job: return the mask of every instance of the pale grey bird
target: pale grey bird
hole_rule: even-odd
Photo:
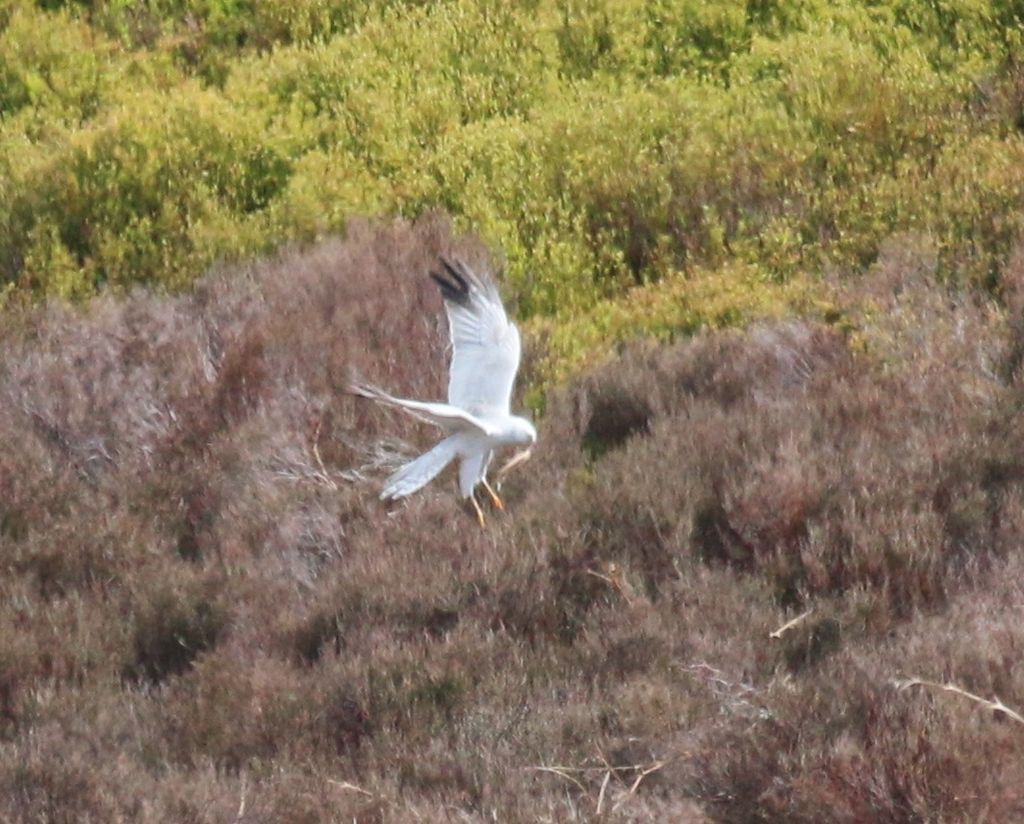
[[[453,461],[459,459],[459,487],[462,497],[471,501],[481,525],[485,525],[483,513],[473,493],[481,483],[499,509],[505,507],[485,477],[495,449],[511,446],[525,447],[500,470],[501,474],[527,459],[538,434],[531,421],[510,413],[511,395],[520,360],[521,344],[518,329],[508,318],[493,280],[475,274],[466,264],[441,259],[445,274],[429,272],[440,288],[447,312],[452,349],[447,403],[415,401],[396,397],[369,385],[354,385],[349,388],[354,394],[400,409],[438,427],[448,435],[429,451],[398,469],[386,482],[380,497],[385,500],[402,498],[421,489]]]

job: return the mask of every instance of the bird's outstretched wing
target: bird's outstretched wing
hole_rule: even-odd
[[[417,401],[395,397],[375,387],[363,384],[351,384],[348,388],[349,393],[389,406],[402,409],[420,420],[435,425],[447,432],[470,431],[474,430],[487,436],[494,435],[494,426],[459,407],[447,404]]]
[[[452,263],[441,257],[444,274],[430,272],[431,276],[440,286],[447,313],[453,350],[448,389],[448,403],[484,418],[490,414],[508,415],[512,390],[520,360],[521,348],[519,332],[514,324],[509,321],[496,288],[491,280],[482,278],[461,262]]]

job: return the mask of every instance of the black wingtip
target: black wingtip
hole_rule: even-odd
[[[465,266],[462,262],[457,260],[454,264],[441,255],[440,259],[442,264],[446,270],[460,285],[464,289],[468,291],[468,282],[466,278],[467,270]]]
[[[440,262],[451,279],[433,271],[429,272],[431,278],[437,283],[441,290],[444,299],[462,305],[468,305],[470,298],[470,287],[466,278],[460,270],[462,265],[453,266],[446,258],[441,257]]]

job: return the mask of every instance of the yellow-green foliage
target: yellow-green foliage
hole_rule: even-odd
[[[539,317],[529,323],[528,328],[533,335],[545,341],[546,359],[540,364],[537,391],[527,401],[534,406],[541,405],[544,388],[565,379],[574,372],[595,366],[616,351],[617,347],[635,337],[643,335],[666,341],[707,328],[725,328],[789,316],[812,317],[832,324],[842,319],[841,310],[830,302],[821,285],[799,275],[780,285],[749,264],[731,263],[713,270],[697,269],[689,274],[681,272],[671,273],[658,283],[637,287],[619,298],[602,301],[586,312],[560,321]]]
[[[216,256],[262,249],[266,207],[287,183],[291,163],[266,138],[259,124],[209,91],[194,89],[187,101],[143,90],[90,122],[88,128],[65,131],[43,151],[29,147],[15,156],[10,169],[11,195],[4,214],[12,256],[24,256],[18,272],[18,285],[45,293],[69,296],[84,294],[103,282],[123,286],[144,281],[172,287],[185,285]]]
[[[650,0],[539,0],[523,4],[456,0],[427,4],[397,2],[170,0],[143,5],[116,0],[83,5],[2,0],[0,12],[0,281],[7,294],[87,296],[103,285],[186,286],[212,262],[338,231],[351,214],[414,215],[441,208],[501,250],[521,314],[549,319],[561,339],[592,340],[596,352],[629,329],[661,333],[746,318],[791,301],[790,282],[808,283],[820,271],[857,271],[870,264],[885,237],[907,230],[929,233],[940,251],[940,272],[995,286],[1024,204],[1021,80],[1014,56],[1022,45],[1021,12],[1015,3],[896,1],[761,0],[751,3]]]

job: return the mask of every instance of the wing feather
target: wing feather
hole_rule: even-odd
[[[465,410],[449,404],[417,401],[395,397],[375,387],[363,384],[352,384],[347,388],[351,394],[372,400],[381,404],[398,408],[425,422],[432,424],[448,432],[474,430],[487,436],[494,435],[494,427]]]
[[[482,278],[460,261],[451,262],[441,257],[444,274],[430,272],[431,276],[440,287],[445,304],[453,350],[449,376],[448,403],[483,418],[491,414],[508,415],[512,391],[521,356],[521,343],[518,329],[508,318],[495,285],[489,278]]]

